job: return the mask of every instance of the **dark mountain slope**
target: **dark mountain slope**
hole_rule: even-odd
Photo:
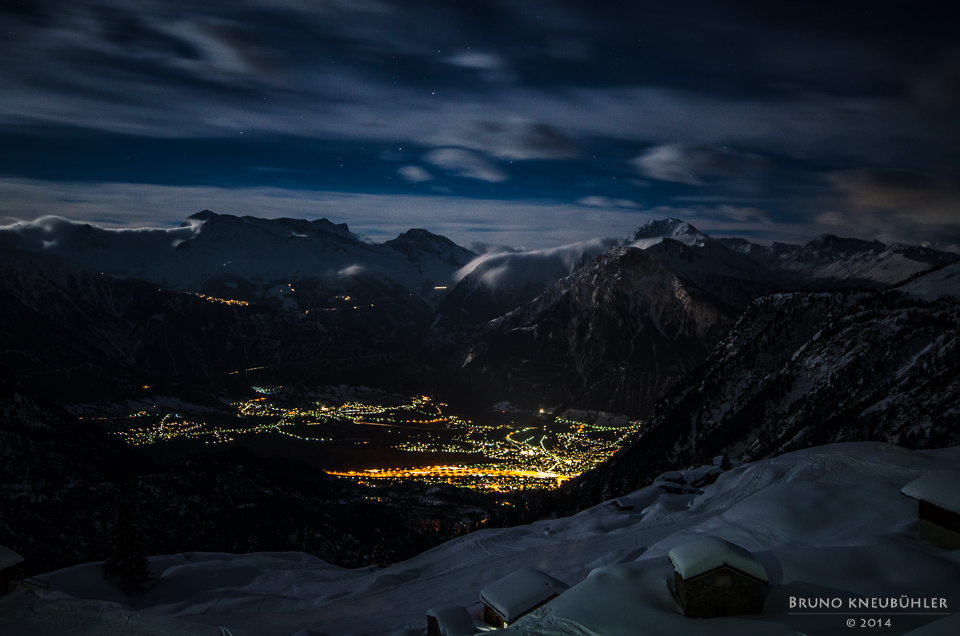
[[[666,467],[684,466],[722,454],[751,461],[810,446],[842,441],[879,440],[914,448],[943,447],[960,443],[960,304],[954,299],[924,300],[895,292],[875,293],[833,293],[773,295],[754,302],[700,368],[686,377],[656,406],[638,439],[615,456],[592,480],[645,481]]]
[[[512,399],[531,404],[568,402],[612,410],[644,413],[664,390],[700,362],[734,319],[737,309],[716,300],[710,293],[678,277],[664,260],[636,248],[614,248],[569,277],[561,280],[539,297],[486,326],[462,355],[460,375],[466,383],[493,384]]]
[[[0,368],[0,544],[15,550],[28,559],[27,568],[34,573],[75,562],[98,559],[97,542],[108,507],[119,494],[118,483],[122,483],[144,466],[122,444],[91,424],[76,420],[59,408],[36,397],[23,387],[8,370]]]
[[[326,322],[323,312],[310,316],[285,313],[254,305],[230,304],[192,294],[158,289],[156,285],[89,272],[57,258],[0,247],[0,296],[5,310],[0,314],[0,356],[33,389],[66,403],[108,393],[126,394],[145,384],[173,381],[213,390],[233,372],[254,367],[268,367],[281,379],[286,375],[331,374],[346,368],[383,365],[396,357],[392,348],[357,326],[340,326]]]

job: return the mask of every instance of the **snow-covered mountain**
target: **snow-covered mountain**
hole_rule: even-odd
[[[472,334],[457,355],[456,376],[473,385],[492,386],[491,390],[531,404],[560,402],[644,415],[670,386],[701,362],[743,309],[756,298],[796,286],[750,258],[697,231],[692,225],[675,219],[649,222],[637,230],[630,244],[612,248],[555,283],[538,296]]]
[[[698,279],[702,286],[712,285],[714,276],[729,280],[740,279],[748,286],[760,287],[765,292],[778,291],[797,285],[780,275],[772,273],[752,259],[730,249],[684,221],[670,218],[647,222],[626,239],[596,239],[548,249],[485,254],[470,262],[457,273],[458,284],[445,300],[439,312],[445,319],[480,323],[499,317],[540,295],[558,281],[575,273],[593,259],[615,247],[627,246],[649,251],[665,259],[677,273],[683,273],[688,280]],[[733,304],[744,304],[757,296],[750,290],[744,295],[731,290]]]
[[[790,282],[776,273],[772,273],[748,257],[730,250],[718,241],[707,237],[692,243],[671,238],[665,238],[645,248],[646,253],[658,256],[668,263],[671,270],[690,284],[708,292],[716,299],[725,303],[738,312],[759,296],[795,288]]]
[[[663,258],[633,247],[615,247],[572,275],[557,282],[540,296],[485,326],[461,352],[459,374],[471,383],[492,384],[510,398],[535,404],[564,402],[635,413],[647,411],[663,391],[702,360],[738,314],[737,309],[677,274]]]
[[[643,249],[665,238],[673,239],[688,245],[695,245],[711,238],[702,233],[689,223],[675,218],[668,218],[659,220],[652,220],[647,222],[635,231],[632,238],[633,246]]]
[[[960,464],[960,448],[918,452],[872,441],[824,446],[732,468],[711,484],[672,495],[665,480],[627,495],[633,510],[617,510],[607,502],[574,516],[505,529],[475,531],[389,568],[342,569],[303,553],[220,554],[193,552],[151,558],[154,584],[143,596],[124,597],[113,581],[104,581],[99,562],[49,573],[50,593],[22,590],[0,599],[0,618],[7,636],[59,636],[67,623],[75,632],[99,636],[117,633],[188,636],[229,632],[237,636],[294,636],[364,634],[375,636],[411,636],[425,633],[427,609],[455,604],[465,606],[478,624],[482,611],[477,592],[522,566],[540,569],[570,585],[570,589],[501,633],[508,635],[603,636],[789,636],[798,634],[847,635],[879,610],[848,610],[849,599],[924,599],[946,599],[943,610],[890,610],[882,633],[917,636],[952,636],[960,626],[960,555],[918,541],[917,502],[902,495],[900,488],[917,477]],[[671,590],[674,569],[666,554],[675,547],[702,536],[720,537],[753,552],[770,582],[761,614],[705,619],[685,618]],[[839,616],[796,607],[798,599],[839,599],[845,608]],[[668,480],[694,481],[716,467],[676,472]]]
[[[741,239],[719,239],[729,248],[749,256],[773,272],[780,272],[799,284],[811,289],[859,288],[880,290],[901,283],[921,272],[955,262],[960,256],[924,247],[899,244],[886,245],[878,241],[869,241],[853,238],[842,238],[832,235],[823,235],[802,246],[780,243],[763,246]]]
[[[803,247],[775,244],[767,248],[731,239],[716,240],[677,218],[649,222],[625,239],[597,239],[551,249],[478,255],[424,229],[413,229],[386,243],[372,244],[328,220],[262,219],[203,212],[168,230],[110,230],[50,218],[0,228],[0,244],[7,244],[2,276],[13,303],[3,323],[12,367],[30,382],[53,370],[76,369],[93,361],[101,367],[86,378],[125,374],[133,367],[174,377],[186,369],[205,377],[220,372],[207,364],[212,352],[233,364],[247,358],[268,359],[273,366],[311,354],[318,360],[335,360],[331,342],[350,359],[385,348],[422,358],[411,366],[422,380],[449,384],[491,397],[490,403],[525,394],[528,402],[585,400],[594,406],[644,415],[666,388],[699,364],[740,312],[758,296],[813,286],[888,286],[922,270],[953,263],[957,256],[925,249],[823,236]],[[195,319],[203,303],[171,290],[218,298],[256,303],[256,307],[223,306]],[[640,254],[658,262],[656,267],[639,266]],[[434,376],[419,374],[425,363],[437,371]],[[177,319],[167,310],[175,297]],[[255,314],[257,327],[243,324]],[[245,328],[260,334],[252,340]]]
[[[954,298],[960,298],[960,263],[954,263],[913,278],[897,288],[901,292],[931,300],[935,299],[941,296],[950,296]]]
[[[456,273],[457,284],[445,299],[438,311],[443,326],[465,324],[480,324],[501,316],[538,296],[559,280],[576,272],[587,262],[621,242],[613,239],[596,239],[547,249],[488,253],[474,259]]]
[[[593,479],[629,483],[648,480],[660,466],[692,461],[692,457],[726,454],[750,461],[809,446],[851,440],[879,440],[913,448],[936,448],[960,443],[960,302],[947,296],[933,302],[895,292],[822,292],[771,295],[753,303],[698,369],[684,378],[655,408],[639,437],[612,459]]]
[[[879,290],[901,283],[922,272],[958,261],[957,255],[927,248],[897,244],[888,246],[878,242],[824,235],[802,246],[779,243],[763,246],[738,238],[714,239],[681,219],[669,218],[648,221],[627,238],[588,241],[550,249],[495,253],[483,255],[470,262],[456,274],[457,284],[438,311],[444,319],[475,324],[491,320],[531,300],[561,279],[574,273],[591,259],[616,246],[629,246],[648,251],[665,259],[675,272],[704,288],[712,287],[722,278],[722,292],[728,294],[730,304],[740,308],[763,293],[807,289],[853,288]],[[734,280],[741,281],[741,290],[730,282]]]
[[[393,288],[400,296],[412,292],[429,302],[437,296],[436,288],[451,286],[454,273],[477,255],[472,252],[423,229],[411,230],[384,244],[370,244],[348,230],[347,224],[334,224],[327,220],[263,219],[249,216],[239,217],[205,211],[189,216],[180,228],[165,230],[112,230],[50,218],[0,229],[0,242],[25,250],[62,257],[92,271],[144,280],[177,290],[220,295],[231,299],[268,301],[278,294],[277,286],[289,286],[281,306],[304,310],[339,296],[361,296],[369,305],[370,287]],[[297,295],[297,284],[305,288]]]

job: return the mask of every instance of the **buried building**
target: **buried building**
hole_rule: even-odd
[[[670,550],[669,557],[675,568],[674,587],[685,616],[693,618],[708,618],[744,614],[758,614],[762,612],[764,590],[768,582],[766,571],[753,554],[741,547],[716,537],[703,536],[691,540]]]
[[[569,588],[566,584],[541,571],[529,568],[524,568],[516,571],[481,590],[479,595],[484,607],[484,621],[492,626],[500,628],[508,626],[523,616],[542,606]]]
[[[947,550],[960,550],[960,471],[940,470],[930,472],[912,481],[903,487],[901,493],[919,501],[919,539]]]
[[[6,547],[0,545],[0,595],[6,594],[9,590],[10,584],[14,577],[11,574],[15,566],[24,561],[23,557]]]
[[[464,607],[457,605],[450,605],[437,608],[430,608],[427,613],[427,636],[469,636],[475,632],[473,619]]]

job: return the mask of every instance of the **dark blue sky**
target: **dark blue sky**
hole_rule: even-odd
[[[221,213],[331,218],[379,241],[418,225],[468,244],[473,241],[539,247],[599,236],[623,236],[649,218],[681,217],[710,233],[802,242],[824,232],[958,248],[960,236],[960,15],[942,2],[606,2],[494,0],[237,0],[233,2],[73,1],[4,2],[0,8],[0,224],[52,215],[115,226],[168,226],[205,207]]]

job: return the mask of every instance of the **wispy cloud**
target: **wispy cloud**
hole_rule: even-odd
[[[249,215],[261,217],[327,218],[332,221],[348,223],[351,230],[378,242],[393,238],[412,227],[424,227],[466,246],[476,242],[534,249],[551,247],[597,236],[625,237],[642,222],[634,211],[623,209],[592,209],[576,204],[553,201],[523,201],[504,199],[477,199],[453,196],[368,194],[331,191],[292,190],[273,187],[237,188],[166,186],[140,184],[60,183],[0,178],[0,226],[49,216],[52,210],[65,210],[69,219],[116,228],[148,226],[176,227],[188,216],[206,208],[222,214]]]
[[[230,140],[271,137],[311,146],[317,161],[283,166],[275,182],[295,190],[293,170],[318,173],[341,154],[344,143],[375,150],[363,178],[323,182],[361,194],[395,187],[446,192],[508,189],[523,198],[533,173],[557,175],[557,199],[608,212],[632,198],[648,209],[709,191],[742,216],[808,224],[827,208],[842,216],[870,207],[867,187],[827,176],[837,171],[938,173],[957,163],[956,82],[960,65],[953,21],[936,18],[943,11],[874,9],[866,14],[842,2],[807,11],[801,2],[779,2],[761,14],[735,2],[594,3],[562,1],[439,3],[435,0],[243,0],[233,3],[97,0],[9,3],[0,9],[6,37],[0,39],[0,86],[0,135],[123,136],[133,149],[137,139]],[[87,161],[50,154],[51,179],[83,179]],[[245,184],[246,174],[228,176],[195,160],[190,182]],[[36,176],[17,166],[14,149],[0,150],[7,176]],[[165,179],[118,171],[103,181]],[[643,177],[643,193],[621,184]],[[133,204],[128,219],[144,218]],[[920,200],[917,210],[941,208]],[[959,224],[941,215],[938,225]],[[271,170],[268,159],[254,164]],[[809,189],[792,188],[794,179]]]
[[[414,227],[425,227],[465,245],[480,243],[530,249],[545,249],[596,238],[624,238],[649,219],[682,218],[708,234],[741,236],[770,241],[804,242],[833,228],[817,222],[776,223],[760,208],[702,204],[654,207],[640,210],[618,205],[601,206],[552,200],[480,199],[455,196],[376,194],[285,189],[274,187],[232,188],[105,183],[58,183],[18,179],[0,179],[0,226],[47,217],[55,210],[69,211],[68,219],[116,228],[151,227],[176,227],[188,216],[204,209],[240,216],[314,218],[324,217],[336,222],[347,222],[351,230],[380,243]],[[916,233],[913,238],[916,243],[936,240],[937,234]],[[870,233],[858,232],[859,237],[874,238]]]
[[[412,165],[405,165],[397,169],[398,173],[405,179],[412,182],[421,182],[433,180],[433,177],[427,170],[420,166]]]
[[[591,207],[610,208],[638,208],[641,206],[636,202],[629,199],[617,199],[596,195],[580,198],[577,202],[582,205]]]
[[[762,167],[765,163],[759,155],[703,145],[675,144],[668,144],[650,148],[630,162],[644,175],[651,178],[694,185],[704,185],[704,177],[730,176],[744,172],[749,169]]]
[[[928,175],[915,172],[854,170],[833,172],[829,178],[842,197],[842,204],[817,216],[817,223],[851,234],[867,233],[889,242],[921,242],[945,248],[960,245],[960,173],[953,172]]]
[[[501,182],[510,178],[504,171],[478,153],[460,148],[442,148],[430,152],[423,158],[428,162],[460,176],[491,182]]]

